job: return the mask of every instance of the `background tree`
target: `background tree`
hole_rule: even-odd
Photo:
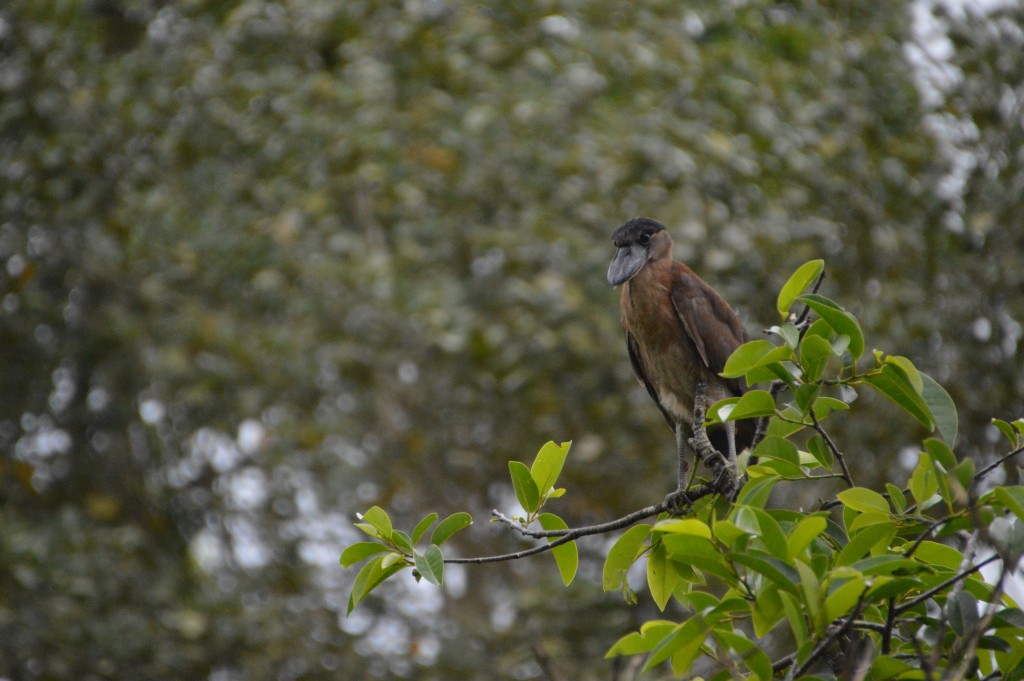
[[[510,505],[504,461],[525,458],[546,439],[575,441],[565,515],[586,522],[617,516],[661,496],[671,470],[672,438],[632,379],[621,349],[614,293],[603,283],[611,230],[627,216],[646,213],[670,225],[680,256],[724,293],[756,332],[772,319],[773,293],[798,262],[828,257],[828,293],[844,301],[880,346],[910,358],[949,389],[962,414],[958,453],[985,461],[994,454],[990,416],[1019,417],[1021,309],[1021,8],[1011,4],[975,10],[922,3],[760,3],[474,5],[288,2],[181,3],[11,0],[0,8],[0,437],[0,674],[17,678],[454,677],[537,676],[536,643],[554,660],[572,660],[580,678],[604,677],[607,646],[654,613],[650,602],[628,610],[599,590],[603,544],[581,542],[580,577],[568,593],[524,567],[448,574],[446,591],[408,588],[415,598],[372,600],[343,620],[351,577],[337,567],[338,548],[357,539],[350,514],[378,503],[408,527],[422,508],[485,514]],[[871,487],[908,474],[921,430],[875,399],[855,434],[838,430],[860,484]],[[508,538],[480,522],[459,536],[461,551],[493,554]]]

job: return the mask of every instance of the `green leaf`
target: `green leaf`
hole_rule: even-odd
[[[890,355],[885,358],[885,363],[893,364],[901,369],[917,393],[923,393],[923,381],[920,373],[911,361],[907,357]]]
[[[431,583],[441,587],[443,580],[444,565],[443,556],[437,545],[431,543],[424,553],[415,552],[414,559],[417,571]]]
[[[456,512],[444,519],[434,530],[431,536],[430,543],[439,546],[457,532],[472,524],[472,518],[467,512]]]
[[[963,637],[973,632],[979,622],[978,607],[978,600],[965,590],[961,590],[951,596],[947,601],[947,615],[951,626],[957,635]]]
[[[836,496],[844,505],[860,512],[869,512],[890,513],[890,508],[889,504],[881,494],[867,488],[859,487],[855,487],[839,492]]]
[[[808,414],[814,402],[819,395],[822,389],[820,385],[813,383],[804,383],[797,388],[794,392],[794,396],[796,404],[800,408],[802,417]]]
[[[779,326],[774,326],[770,327],[769,331],[779,336],[785,343],[789,347],[794,349],[798,346],[800,338],[800,333],[796,326],[791,322],[787,322]]]
[[[565,586],[570,586],[575,576],[579,563],[578,549],[575,541],[569,541],[553,548],[552,552]],[[566,530],[569,526],[559,516],[549,513],[543,513],[538,516],[538,520],[543,530]],[[556,541],[557,537],[550,537],[549,543]]]
[[[641,524],[630,528],[618,539],[609,551],[604,564],[602,582],[604,591],[616,591],[622,588],[626,573],[639,556],[652,529],[651,525]]]
[[[691,566],[720,578],[728,585],[733,586],[737,584],[736,575],[722,555],[711,541],[697,536],[682,534],[665,534],[661,537],[669,559],[686,566]]]
[[[850,580],[830,593],[825,601],[824,608],[825,617],[827,622],[832,622],[852,611],[860,597],[865,592],[865,581],[863,577],[857,577]]]
[[[663,543],[657,542],[648,554],[646,567],[648,586],[652,596],[660,611],[664,610],[675,588],[679,578],[678,574],[667,557],[666,551]]]
[[[731,630],[723,628],[716,628],[712,632],[717,641],[724,647],[732,649],[740,660],[749,668],[760,681],[770,681],[774,675],[771,661],[765,653],[756,644],[736,630]]]
[[[825,320],[837,334],[844,334],[850,338],[849,350],[855,362],[861,356],[864,350],[864,341],[862,332],[856,319],[832,300],[816,294],[798,296],[798,300],[808,305],[820,318]]]
[[[1007,422],[997,418],[993,418],[991,421],[993,425],[995,425],[1009,442],[1010,446],[1016,446],[1018,438],[1018,434],[1014,428]]]
[[[743,376],[753,369],[784,361],[792,357],[792,349],[787,346],[777,346],[765,340],[753,340],[741,345],[730,355],[720,375],[726,378],[735,378]]]
[[[550,440],[540,449],[530,470],[531,476],[540,495],[545,494],[554,487],[572,443],[567,441],[559,445]]]
[[[377,542],[360,542],[347,547],[343,552],[340,559],[341,566],[346,568],[371,556],[391,550],[386,546]]]
[[[816,418],[820,421],[825,419],[832,413],[849,409],[849,405],[841,400],[835,398],[824,396],[820,396],[815,399],[812,410]]]
[[[664,620],[652,620],[641,625],[639,632],[633,632],[622,637],[605,653],[605,660],[622,655],[635,655],[649,652],[655,648],[657,644],[677,628],[677,623]]]
[[[723,415],[723,410],[719,411],[720,418],[731,421],[762,416],[770,416],[775,414],[775,401],[769,392],[764,390],[751,390],[744,394],[727,415]]]
[[[919,460],[911,476],[909,485],[912,495],[920,510],[926,509],[938,488],[937,477],[929,454],[922,452],[919,456]]]
[[[891,502],[897,513],[902,514],[907,508],[906,498],[902,490],[896,486],[890,483],[886,483],[885,486]]]
[[[762,509],[751,507],[742,507],[739,511],[745,511],[754,514],[758,528],[758,534],[767,551],[773,556],[782,560],[788,560],[788,547],[786,539],[778,522]]]
[[[523,463],[516,461],[509,461],[509,468],[515,494],[520,504],[527,513],[533,513],[538,509],[540,500],[540,493],[529,469]]]
[[[947,391],[937,382],[925,373],[920,374],[923,384],[922,397],[934,419],[936,426],[945,442],[951,446],[955,446],[958,432],[958,417],[956,407]]]
[[[885,364],[878,373],[868,374],[863,377],[863,381],[880,392],[897,405],[909,413],[923,425],[930,430],[934,429],[935,425],[931,412],[922,395],[916,391],[901,369],[893,364]]]
[[[826,339],[817,335],[805,335],[800,347],[800,363],[804,373],[804,381],[813,382],[820,379],[829,360],[834,356],[831,343]]]
[[[778,559],[766,553],[755,551],[731,553],[729,557],[733,562],[742,565],[755,572],[762,575],[784,590],[795,594],[799,594],[800,575],[787,562]]]
[[[815,435],[808,440],[807,445],[809,451],[819,463],[821,467],[830,470],[832,469],[833,457],[832,452],[823,438],[819,435]]]
[[[767,476],[748,481],[741,489],[737,497],[737,503],[760,508],[764,508],[771,493],[779,478],[770,476]]]
[[[789,624],[798,648],[808,639],[808,632],[806,620],[804,615],[807,611],[800,601],[798,596],[785,592],[779,592],[786,618]]]
[[[685,622],[678,625],[672,634],[662,639],[652,652],[642,671],[648,671],[671,657],[674,670],[678,659],[679,664],[689,666],[699,651],[710,630],[703,617],[697,614]]]
[[[786,615],[780,594],[785,592],[780,592],[778,588],[771,584],[766,584],[759,591],[757,597],[750,605],[755,635],[759,638],[766,636]]]
[[[1018,518],[1024,519],[1024,488],[1017,486],[1011,487],[999,487],[995,488],[994,492],[997,499]]]
[[[892,524],[875,524],[867,527],[852,537],[836,559],[836,566],[847,566],[862,558],[867,553],[880,546],[887,546],[895,535],[897,528]]]
[[[925,448],[932,457],[934,461],[940,463],[945,471],[952,471],[956,465],[956,456],[945,442],[934,438],[929,438],[924,441]]]
[[[412,534],[411,539],[413,545],[419,542],[426,531],[438,518],[438,513],[430,513],[417,524]]]
[[[807,262],[797,268],[780,290],[777,300],[777,308],[783,321],[788,318],[789,310],[793,303],[820,275],[824,269],[824,260],[816,259]]]
[[[358,517],[377,531],[377,536],[383,539],[390,540],[393,531],[392,524],[388,515],[384,510],[377,506],[373,506],[362,515]]]
[[[963,561],[963,554],[956,549],[934,541],[922,541],[914,553],[913,558],[930,566],[944,568],[951,571],[958,571]]]
[[[403,562],[395,563],[387,567],[383,567],[384,555],[366,564],[357,575],[348,601],[347,614],[351,613],[354,608],[374,589],[391,576],[408,566]]]
[[[778,459],[798,466],[800,462],[797,448],[791,441],[778,437],[769,436],[764,438],[753,451],[751,455],[763,459]]]
[[[879,656],[873,660],[867,677],[879,681],[888,681],[901,678],[906,674],[906,678],[915,678],[920,672],[916,668],[899,659],[888,656]]]
[[[409,553],[413,552],[413,543],[410,537],[405,532],[395,529],[392,533],[392,540],[395,545]]]
[[[787,539],[787,547],[788,557],[792,560],[796,560],[811,543],[816,538],[824,531],[827,525],[827,520],[821,516],[810,516],[802,519],[792,530]]]
[[[709,527],[704,521],[694,518],[671,518],[659,521],[653,528],[653,531],[677,534],[686,534],[707,539],[711,539],[712,535]]]

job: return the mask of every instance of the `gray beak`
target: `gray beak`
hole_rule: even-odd
[[[648,256],[647,249],[639,244],[635,243],[627,247],[619,247],[612,260],[607,271],[607,280],[612,286],[616,286],[630,279],[644,266]]]

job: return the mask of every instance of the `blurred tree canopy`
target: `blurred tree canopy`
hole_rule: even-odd
[[[618,328],[616,294],[604,282],[611,230],[630,215],[647,214],[670,225],[678,254],[736,305],[754,335],[771,319],[774,292],[796,264],[817,256],[828,260],[826,290],[840,291],[870,334],[944,383],[961,410],[960,456],[987,457],[994,439],[988,418],[1021,416],[1024,278],[1024,8],[1014,2],[749,2],[327,3],[310,0],[163,3],[147,0],[8,0],[0,10],[0,262],[0,676],[28,679],[145,678],[538,678],[537,643],[584,678],[604,677],[603,650],[651,612],[600,592],[601,543],[585,545],[579,581],[568,593],[529,578],[530,564],[449,573],[445,595],[407,585],[411,598],[364,604],[362,612],[343,617],[349,575],[336,564],[355,510],[380,502],[399,515],[470,508],[479,522],[459,537],[466,554],[495,553],[511,539],[482,521],[491,507],[509,503],[505,460],[529,456],[544,440],[574,440],[575,466],[561,480],[575,489],[567,516],[606,519],[662,496],[672,480],[672,436],[631,376]],[[863,485],[886,481],[920,431],[877,400],[874,420],[844,437]],[[454,480],[460,498],[436,498]]]

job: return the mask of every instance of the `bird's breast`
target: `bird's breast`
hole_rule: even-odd
[[[625,330],[635,341],[638,361],[645,380],[652,386],[661,407],[677,421],[691,423],[695,384],[701,379],[706,382],[708,405],[729,395],[722,389],[721,380],[707,368],[685,330],[672,301],[670,288],[656,276],[657,271],[648,272],[651,268],[646,268],[623,286],[621,301],[622,324]]]

